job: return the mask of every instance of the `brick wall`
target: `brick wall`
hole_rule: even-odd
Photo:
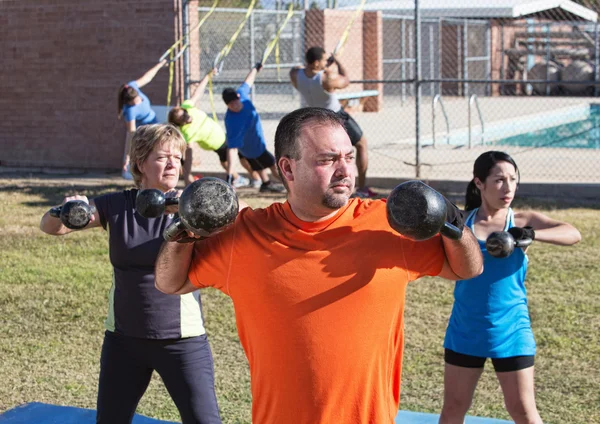
[[[125,138],[124,123],[117,119],[117,90],[120,84],[139,77],[156,62],[159,57],[174,41],[180,29],[180,0],[105,0],[99,3],[77,0],[3,0],[0,4],[0,49],[3,53],[0,71],[0,109],[3,113],[0,122],[0,166],[80,168],[120,168]],[[168,69],[164,68],[144,90],[154,104],[166,104]],[[177,85],[172,103],[179,101]]]

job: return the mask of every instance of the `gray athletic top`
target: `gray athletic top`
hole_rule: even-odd
[[[132,337],[151,339],[171,339],[191,337],[205,334],[199,291],[181,295],[166,295],[155,288],[154,266],[163,241],[162,232],[174,219],[168,215],[147,219],[135,212],[135,200],[138,189],[104,195],[94,199],[102,226],[109,232],[109,250],[110,260],[113,267],[113,283],[109,293],[109,310],[105,325],[107,330]]]
[[[296,85],[298,90],[301,95],[304,105],[312,107],[322,107],[337,112],[342,108],[335,94],[326,91],[322,86],[322,80],[323,70],[311,78],[305,75],[305,69],[300,69],[296,75]]]

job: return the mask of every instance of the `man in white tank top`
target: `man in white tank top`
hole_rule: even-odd
[[[368,163],[368,156],[367,141],[361,129],[354,119],[342,109],[334,90],[346,88],[350,82],[345,69],[342,65],[333,55],[328,58],[324,49],[320,47],[310,47],[305,56],[306,67],[294,67],[290,72],[291,83],[299,92],[305,106],[326,108],[338,113],[343,120],[345,128],[357,152],[356,159],[358,178],[356,196],[365,198],[378,196],[366,186],[366,174]]]

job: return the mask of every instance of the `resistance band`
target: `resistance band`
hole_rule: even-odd
[[[256,2],[256,0],[252,0],[247,10],[244,18],[233,35],[232,36],[229,41],[217,55],[214,62],[213,67],[215,69],[221,70],[223,65],[224,60],[231,50],[232,47],[236,40],[246,23],[252,12]],[[213,117],[216,123],[218,121],[214,104],[213,86],[212,79],[212,72],[210,73],[208,82],[209,88],[209,97],[211,105]]]
[[[175,50],[183,41],[187,37],[192,33],[200,28],[206,21],[216,8],[219,0],[215,0],[209,11],[207,13],[193,28],[181,37],[159,58],[159,62],[167,58],[168,56],[169,70],[169,80],[167,100],[167,106],[170,105],[174,75],[174,64],[189,46],[189,39],[179,50],[176,55],[174,54]]]
[[[362,0],[359,6],[350,20],[345,29],[340,39],[333,52],[333,55],[340,55],[347,40],[349,35],[350,30],[354,22],[358,16],[365,6],[366,0]]]
[[[280,27],[277,32],[273,40],[269,43],[264,52],[262,58],[261,63],[264,64],[275,46],[277,44],[276,55],[278,57],[277,49],[278,51],[278,44],[280,36],[283,30],[293,15],[294,12],[293,7],[293,2],[291,2],[289,6],[288,12],[285,19]]]

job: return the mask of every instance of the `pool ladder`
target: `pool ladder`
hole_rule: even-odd
[[[475,104],[478,114],[479,119],[481,126],[481,145],[485,147],[484,130],[485,132],[484,126],[484,122],[483,118],[479,104],[477,94],[473,94],[469,97],[468,106],[468,147],[472,148],[472,105]]]
[[[436,113],[436,104],[439,103],[445,120],[446,130],[446,144],[450,144],[450,131],[449,120],[440,94],[436,94],[433,98],[432,103],[432,145],[435,149],[436,143],[436,133],[435,129]]]

